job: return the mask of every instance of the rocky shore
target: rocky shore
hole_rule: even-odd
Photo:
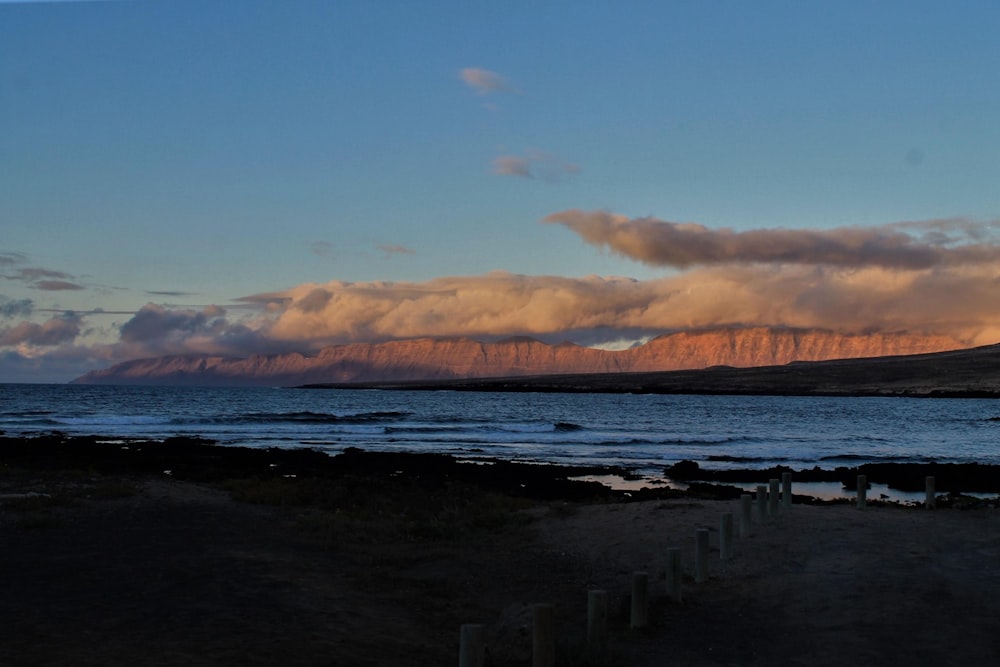
[[[0,437],[0,463],[40,471],[56,469],[87,469],[103,474],[166,475],[175,479],[206,483],[219,483],[238,479],[277,480],[341,480],[347,478],[369,478],[432,486],[454,483],[467,484],[486,490],[524,499],[578,501],[674,498],[692,494],[702,499],[714,493],[720,498],[738,497],[738,486],[765,483],[791,471],[796,482],[836,482],[853,491],[858,475],[865,474],[869,483],[886,484],[889,488],[909,492],[924,491],[925,476],[935,476],[937,490],[944,494],[1000,494],[1000,466],[975,463],[878,463],[793,470],[789,467],[708,469],[693,461],[681,461],[664,468],[662,482],[685,482],[684,490],[655,483],[641,489],[619,490],[596,481],[580,480],[611,475],[627,479],[633,476],[627,469],[613,466],[578,466],[535,464],[487,458],[463,459],[447,454],[367,451],[351,447],[334,456],[312,449],[261,449],[218,445],[209,439],[176,437],[160,441],[125,441],[111,437],[47,435],[32,437]],[[727,490],[717,485],[738,485]]]
[[[885,484],[891,489],[909,492],[924,492],[926,476],[935,476],[935,490],[947,494],[975,493],[980,494],[1000,494],[1000,466],[974,463],[864,463],[857,466],[837,466],[831,469],[816,468],[795,470],[782,466],[759,469],[743,469],[709,470],[692,461],[682,461],[665,468],[665,475],[672,480],[690,482],[710,482],[726,484],[766,483],[771,479],[780,478],[783,473],[791,471],[796,482],[838,482],[847,490],[856,490],[858,475],[865,475],[869,483]]]

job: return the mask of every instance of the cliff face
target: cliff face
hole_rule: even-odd
[[[420,339],[379,343],[361,343],[327,347],[314,357],[300,354],[256,355],[243,359],[214,356],[176,356],[132,361],[86,374],[73,382],[89,384],[281,385],[447,379],[559,374],[638,372],[697,369],[720,365],[739,367],[781,365],[793,362],[929,353],[962,348],[960,343],[950,338],[889,334],[846,335],[826,331],[764,328],[744,328],[674,333],[659,337],[640,347],[621,351],[605,351],[565,344],[553,346],[529,338],[516,338],[494,343],[482,343],[467,339]]]

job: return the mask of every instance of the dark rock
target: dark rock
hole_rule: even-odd
[[[737,499],[746,492],[741,487],[700,482],[693,482],[688,485],[687,492],[687,496],[703,499],[726,500]]]
[[[666,475],[671,479],[681,481],[700,479],[708,479],[704,474],[714,474],[702,471],[698,463],[690,460],[683,460],[674,464],[666,469]]]

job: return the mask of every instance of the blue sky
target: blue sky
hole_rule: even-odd
[[[664,331],[703,326],[762,324],[949,334],[970,345],[997,341],[994,236],[1000,208],[999,6],[991,2],[697,2],[533,3],[137,0],[96,2],[0,2],[0,381],[64,381],[92,368],[137,356],[190,352],[230,354],[317,349],[324,344],[428,335],[499,336],[521,334],[591,344],[625,343]],[[871,245],[939,257],[927,265],[872,258]],[[726,251],[704,255],[705,239]],[[759,229],[781,236],[745,236]]]

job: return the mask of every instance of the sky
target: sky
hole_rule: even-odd
[[[616,349],[671,331],[722,326],[818,327],[849,333],[887,331],[950,336],[963,345],[1000,343],[1000,4],[994,2],[852,1],[452,2],[448,1],[76,0],[0,3],[0,382],[62,382],[127,359],[173,354],[314,353],[325,345],[429,336],[464,336],[486,341],[516,335]]]

